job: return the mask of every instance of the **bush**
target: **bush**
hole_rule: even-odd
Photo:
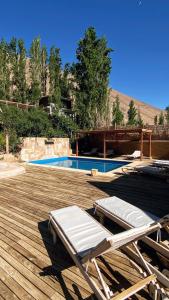
[[[63,136],[72,137],[77,132],[78,128],[77,124],[69,117],[67,116],[61,116],[57,113],[52,116],[52,123],[54,128],[58,133],[61,132],[65,135]]]
[[[45,137],[49,138],[56,137],[72,137],[78,129],[76,123],[69,117],[61,116],[57,113],[50,118],[47,113],[42,110],[37,108],[29,110],[30,111],[21,110],[15,107],[11,106],[6,106],[4,105],[0,111],[0,123],[3,131],[6,131],[9,135],[9,143],[10,151],[17,152],[20,148],[21,142],[20,137]],[[5,145],[4,134],[0,138],[0,151],[5,149]]]

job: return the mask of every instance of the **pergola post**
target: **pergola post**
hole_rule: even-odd
[[[103,143],[103,147],[104,151],[103,150],[104,154],[104,158],[106,158],[106,146],[105,133],[104,134],[103,141],[104,139]]]
[[[140,145],[140,153],[141,151],[140,160],[144,159],[143,158],[143,131],[141,131]]]
[[[151,160],[152,156],[152,134],[150,131],[149,136],[149,157]]]
[[[79,149],[77,148],[79,148],[78,141],[79,136],[76,136],[76,156],[78,156]]]

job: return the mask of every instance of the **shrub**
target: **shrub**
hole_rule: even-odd
[[[62,136],[64,133],[64,136],[71,137],[77,132],[78,128],[77,124],[69,117],[67,116],[61,116],[57,113],[52,116],[52,122],[53,126],[57,133],[62,132]]]

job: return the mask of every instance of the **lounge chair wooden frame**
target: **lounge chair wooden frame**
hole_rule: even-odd
[[[103,224],[104,220],[104,216],[116,223],[122,227],[126,229],[129,229],[134,228],[126,222],[125,221],[114,214],[109,212],[98,204],[94,202],[94,206],[95,212],[99,217],[102,224]],[[159,236],[159,240],[157,241],[156,241],[151,238],[147,236],[144,236],[141,240],[145,242],[148,246],[152,248],[158,253],[158,252],[164,257],[168,260],[169,260],[169,250],[162,244],[160,242],[160,235],[157,236]],[[152,272],[156,274],[157,278],[161,284],[162,284],[166,287],[169,288],[169,279],[154,267],[151,264],[147,263]],[[137,254],[129,248],[124,248],[125,252],[141,265],[144,266],[142,261]],[[169,215],[168,215],[158,221],[164,229],[168,232],[169,232]]]
[[[96,256],[97,257],[107,252],[112,251],[112,249],[117,249],[118,247],[114,245],[112,241],[113,237],[118,235],[112,235],[112,238],[103,240],[100,244],[82,258],[80,258],[63,232],[59,226],[50,215],[49,222],[49,228],[53,236],[53,240],[56,244],[57,236],[58,235],[76,265],[80,270],[82,274],[95,294],[99,300],[111,300],[109,299],[117,300],[121,300],[126,299],[132,295],[136,293],[145,287],[150,284],[153,286],[154,292],[154,299],[158,299],[158,295],[164,295],[163,292],[165,292],[161,289],[156,281],[156,276],[151,270],[147,268],[148,270],[148,275],[138,266],[133,262],[133,263],[143,276],[144,278],[134,285],[119,294],[114,296],[112,292],[106,283],[103,278],[96,260]],[[135,237],[129,229],[128,234],[129,232],[128,238],[126,243],[125,241],[125,237],[128,232],[124,232],[120,237],[120,241],[118,239],[118,243],[120,242],[120,247],[130,243],[135,245],[137,247],[135,243],[141,237],[148,233],[153,232],[161,227],[160,223],[156,224],[141,230]],[[88,272],[88,266],[91,262],[94,266],[98,275],[99,282],[101,286],[101,290],[100,288],[93,279]]]

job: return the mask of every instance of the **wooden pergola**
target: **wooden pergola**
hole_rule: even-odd
[[[149,144],[149,158],[151,158],[152,144],[152,130],[148,129],[139,128],[135,128],[133,129],[120,129],[100,130],[80,131],[79,131],[76,136],[76,156],[78,156],[79,150],[79,148],[78,141],[81,136],[90,135],[98,135],[103,137],[103,148],[104,158],[106,158],[106,153],[107,143],[112,143],[118,140],[118,135],[120,134],[124,136],[125,137],[130,134],[135,135],[137,134],[139,136],[138,139],[140,142],[140,150],[141,154],[140,158],[141,160],[143,159],[144,137],[147,136],[148,136]]]

